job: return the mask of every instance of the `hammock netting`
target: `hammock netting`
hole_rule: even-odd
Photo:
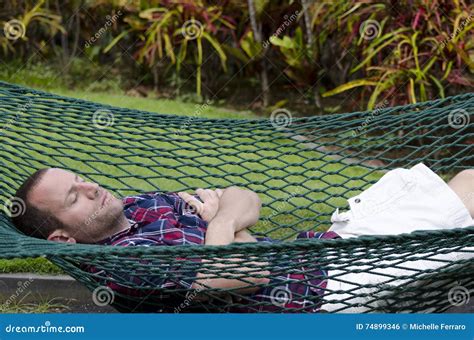
[[[300,281],[310,285],[317,269],[323,269],[327,279],[352,284],[344,290],[325,289],[324,295],[304,296],[313,305],[332,312],[442,312],[453,305],[449,295],[454,287],[461,286],[470,291],[474,288],[473,244],[474,227],[435,231],[418,231],[408,234],[384,236],[371,235],[348,239],[329,239],[293,240],[299,231],[323,231],[329,229],[331,213],[337,208],[347,208],[347,200],[376,182],[386,171],[423,162],[445,179],[474,165],[474,123],[453,121],[453,112],[472,115],[474,108],[474,94],[469,93],[443,99],[403,106],[379,108],[373,111],[297,118],[281,117],[274,119],[202,119],[199,106],[194,116],[176,116],[115,107],[56,95],[2,82],[0,86],[1,166],[0,194],[4,203],[11,200],[18,186],[35,170],[45,167],[60,167],[77,173],[85,178],[96,182],[119,197],[150,191],[193,191],[197,188],[221,188],[233,185],[246,187],[258,193],[263,202],[261,220],[251,230],[255,236],[266,236],[282,241],[277,243],[236,243],[226,246],[125,247],[55,243],[26,236],[14,229],[6,209],[0,214],[0,259],[45,257],[93,291],[100,287],[112,287],[114,291],[113,307],[123,312],[149,312],[172,311],[186,303],[180,312],[226,312],[242,306],[258,312],[263,304],[234,289],[203,288],[198,292],[182,288],[157,288],[155,283],[161,280],[182,280],[192,273],[200,272],[210,278],[234,278],[253,286],[248,277],[261,275],[263,269],[275,276],[284,273],[300,273]],[[290,308],[280,296],[272,302],[275,312],[307,312],[308,308]],[[346,282],[348,274],[375,275],[377,280]],[[439,260],[438,254],[460,254],[455,261]],[[436,263],[428,267],[405,264],[422,260]],[[271,280],[277,291],[292,282]],[[397,269],[400,275],[392,275],[390,269]],[[332,300],[333,308],[324,308]]]

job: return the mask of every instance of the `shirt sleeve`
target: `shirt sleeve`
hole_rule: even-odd
[[[181,215],[187,214],[190,215],[196,215],[186,202],[176,193],[174,192],[171,192],[167,193],[156,193],[156,195],[159,195],[165,198],[174,208],[176,214]],[[202,202],[198,195],[193,195],[195,198]]]
[[[201,259],[195,256],[178,257],[136,256],[132,255],[128,258],[121,258],[122,263],[126,262],[127,266],[118,264],[112,269],[93,268],[93,272],[101,271],[100,277],[105,280],[104,284],[116,292],[128,296],[151,296],[160,298],[164,294],[173,297],[173,290],[190,290],[196,278]],[[205,233],[200,233],[199,229],[181,226],[178,221],[171,219],[161,219],[147,225],[145,229],[141,230],[134,234],[116,241],[112,246],[137,247],[147,247],[194,244],[194,238],[204,238]]]
[[[158,193],[154,193],[155,198],[158,196],[161,200],[166,202],[173,210],[175,216],[175,220],[183,226],[187,226],[193,228],[199,228],[205,231],[208,223],[202,219],[200,215],[195,213],[189,206],[178,194],[174,192],[166,193]],[[202,200],[196,195],[193,196],[202,202]]]
[[[197,263],[200,263],[200,259],[195,257],[191,258],[185,258],[181,257],[175,258],[161,258],[151,260],[135,258],[137,265],[132,273],[121,272],[121,278],[130,283],[142,287],[148,287],[151,289],[190,289],[196,278],[197,272]],[[142,238],[136,239],[130,240],[129,246],[136,246],[147,247],[162,246],[166,244],[157,243],[155,240]]]

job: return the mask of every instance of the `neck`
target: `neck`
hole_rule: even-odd
[[[120,218],[116,225],[117,225],[117,227],[113,234],[129,229],[131,226],[130,222],[128,220],[125,215],[126,214],[121,214]]]
[[[131,226],[130,222],[128,220],[125,215],[126,214],[121,214],[119,218],[114,222],[112,226],[109,230],[111,230],[104,237],[104,238],[112,236],[118,233],[126,230],[130,228]]]

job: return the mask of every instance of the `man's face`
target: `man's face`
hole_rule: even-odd
[[[77,175],[68,171],[57,168],[52,168],[47,170],[36,187],[30,193],[28,197],[29,200],[36,208],[48,211],[57,218],[64,224],[68,226],[67,231],[70,236],[80,243],[94,243],[110,235],[110,232],[123,214],[123,208],[122,201],[116,198],[110,193],[95,183],[85,181]]]

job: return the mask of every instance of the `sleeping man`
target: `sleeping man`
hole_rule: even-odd
[[[197,189],[196,196],[185,193],[168,193],[154,192],[121,198],[117,198],[98,184],[86,181],[74,173],[58,168],[36,170],[21,186],[15,196],[25,202],[24,213],[11,219],[19,230],[28,235],[57,242],[128,246],[199,245],[225,245],[235,242],[275,242],[268,238],[255,238],[246,229],[258,222],[261,203],[257,194],[249,190],[236,187],[212,190],[208,189]],[[348,199],[350,210],[342,212],[336,210],[331,218],[333,224],[327,232],[301,232],[297,238],[349,238],[364,235],[382,235],[408,233],[417,230],[445,229],[466,227],[474,225],[474,170],[465,170],[459,173],[447,184],[424,164],[420,163],[409,169],[399,168],[388,172],[376,183],[358,195]],[[272,288],[283,285],[293,298],[285,302],[283,307],[304,311],[337,310],[339,300],[348,298],[343,294],[337,294],[325,300],[331,302],[321,306],[304,297],[313,296],[324,296],[325,291],[339,290],[344,291],[354,287],[345,282],[376,283],[381,279],[377,275],[360,273],[347,274],[339,281],[324,278],[327,273],[322,269],[307,272],[303,275],[298,273],[271,273],[263,268],[257,275],[243,280],[228,278],[206,278],[204,283],[205,275],[196,272],[193,278],[175,277],[160,281],[157,288],[195,289],[212,288],[241,288],[239,292],[252,302],[252,307],[229,309],[230,312],[280,311],[281,304],[275,303]],[[419,260],[415,267],[436,268],[440,263]],[[444,254],[440,259],[451,260],[459,258],[457,254]],[[391,268],[389,274],[400,275]],[[249,288],[249,281],[258,286]],[[359,308],[348,311],[364,311]]]

